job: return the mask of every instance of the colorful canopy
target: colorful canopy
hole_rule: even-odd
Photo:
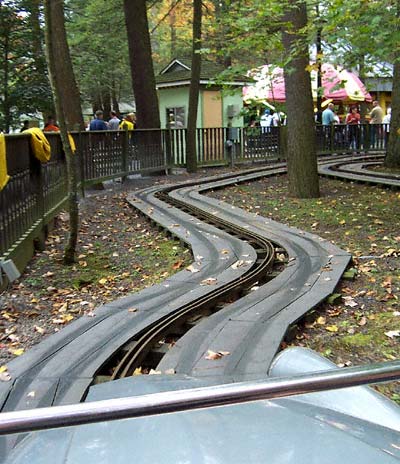
[[[330,99],[335,102],[343,102],[348,103],[362,101],[372,101],[371,95],[367,91],[364,85],[356,74],[339,67],[335,67],[331,64],[322,64],[322,78],[323,98]],[[261,102],[265,101],[272,102],[282,102],[286,101],[284,80],[282,68],[276,67],[266,66],[259,67],[251,75],[256,80],[255,84],[242,88],[245,102],[256,101]],[[311,74],[313,96],[316,100],[317,94],[317,71],[312,69]]]

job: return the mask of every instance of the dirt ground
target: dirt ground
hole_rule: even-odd
[[[64,211],[57,217],[55,227],[47,238],[45,250],[36,254],[20,278],[0,294],[0,368],[13,358],[18,356],[50,334],[60,330],[64,326],[84,314],[91,314],[100,305],[152,285],[183,268],[192,261],[190,251],[160,232],[125,202],[127,193],[157,184],[177,183],[230,171],[224,168],[202,170],[190,175],[183,171],[177,171],[169,176],[132,177],[126,183],[110,182],[104,184],[105,190],[88,190],[85,197],[80,202],[80,229],[76,264],[72,266],[62,265],[62,255],[67,235],[68,216]]]

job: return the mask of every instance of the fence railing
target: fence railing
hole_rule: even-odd
[[[0,261],[11,257],[21,270],[33,254],[28,245],[26,252],[29,257],[16,252],[19,245],[28,239],[32,242],[42,233],[46,225],[61,207],[66,199],[67,188],[65,159],[58,133],[47,133],[47,137],[52,148],[51,161],[42,165],[33,155],[28,134],[6,135],[6,160],[10,181],[0,193]],[[97,132],[72,132],[77,148],[75,158],[79,180],[83,186],[109,179],[127,176],[131,174],[164,170],[175,167],[186,167],[186,129],[166,129],[162,130],[109,131]],[[250,127],[246,128],[210,128],[197,130],[197,149],[199,166],[219,165],[285,159],[286,127]],[[355,126],[336,125],[332,126],[316,126],[317,149],[319,154],[379,151],[385,151],[388,133],[386,125],[361,125]]]

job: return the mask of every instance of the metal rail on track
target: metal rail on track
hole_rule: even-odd
[[[275,378],[261,381],[227,384],[201,388],[172,391],[133,397],[114,399],[63,406],[59,406],[0,414],[0,435],[80,425],[121,419],[142,417],[244,403],[270,399],[281,398],[296,395],[398,380],[400,376],[400,361],[395,362],[374,364],[373,365],[323,371],[291,377]]]
[[[259,280],[265,279],[274,262],[275,254],[274,245],[268,240],[260,235],[228,222],[195,207],[168,196],[173,187],[161,190],[157,195],[162,201],[184,210],[214,226],[227,230],[254,244],[258,244],[261,251],[260,259],[246,272],[239,277],[220,287],[202,297],[179,308],[171,314],[164,317],[147,329],[139,336],[128,350],[116,367],[112,375],[111,380],[128,376],[142,359],[149,346],[155,342],[172,326],[184,318],[192,314],[197,313],[203,308],[207,308],[229,296],[232,292],[247,288]]]

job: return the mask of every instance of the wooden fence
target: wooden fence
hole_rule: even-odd
[[[40,240],[46,233],[47,225],[65,203],[67,191],[65,158],[58,133],[47,133],[47,137],[52,148],[52,157],[48,163],[42,164],[34,157],[30,145],[30,136],[23,134],[6,136],[6,159],[10,181],[0,193],[0,260],[12,259],[20,270],[24,267],[32,255],[35,244],[40,246]],[[117,132],[113,131],[72,133],[77,147],[75,161],[81,187],[109,179],[119,178],[138,173],[161,172],[174,167],[186,167],[186,129],[166,130],[141,130]],[[198,166],[211,166],[285,159],[286,127],[257,128],[217,128],[197,130]],[[316,126],[316,140],[319,154],[385,151],[388,132],[385,125],[363,125],[357,126],[335,125],[335,126]]]

